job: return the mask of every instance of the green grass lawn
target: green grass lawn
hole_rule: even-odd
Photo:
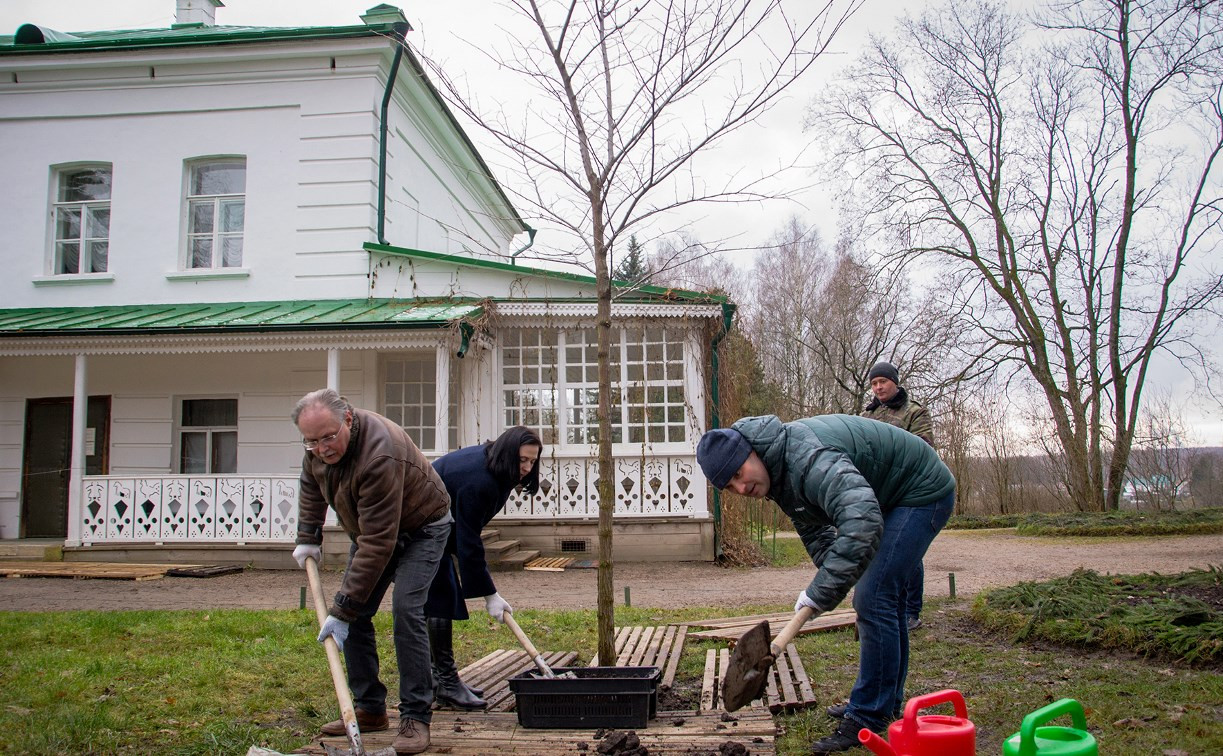
[[[323,649],[314,640],[314,612],[225,610],[205,612],[112,612],[0,613],[0,674],[6,682],[0,695],[0,752],[31,754],[243,754],[251,744],[286,752],[305,744],[320,725],[337,714]],[[965,605],[930,600],[925,613],[927,627],[915,633],[908,689],[912,696],[950,687],[963,692],[978,733],[978,752],[996,754],[1026,714],[1064,696],[1080,700],[1088,710],[1089,727],[1107,754],[1223,753],[1223,678],[1217,666],[1195,667],[1161,658],[1145,659],[1125,651],[1055,645],[1030,632],[1021,644],[1008,632],[984,628]],[[821,705],[819,709],[781,718],[780,754],[806,753],[809,742],[832,728],[821,707],[846,697],[856,672],[857,648],[850,631],[803,636],[798,643]],[[593,611],[522,611],[518,618],[525,631],[542,649],[579,651],[587,659],[595,646]],[[509,630],[480,614],[456,626],[456,647],[463,665],[494,649],[517,647]],[[760,611],[785,611],[789,607],[759,607],[731,612],[714,608],[669,611],[619,607],[615,618],[620,625],[658,624]],[[679,672],[679,680],[698,687],[705,651],[713,642],[688,642]],[[394,678],[394,660],[389,647],[389,614],[378,617],[384,648],[384,681]]]

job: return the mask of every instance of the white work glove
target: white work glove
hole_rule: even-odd
[[[813,600],[809,598],[805,590],[800,592],[800,593],[794,607],[796,613],[804,607],[808,607],[814,610],[817,615],[821,613],[821,611],[817,606]]]
[[[349,623],[339,619],[332,615],[328,616],[321,628],[317,640],[322,644],[328,636],[332,636],[341,652],[349,632]]]
[[[513,612],[512,608],[496,591],[495,593],[484,597],[486,604],[486,608],[490,616],[496,620],[503,623],[505,622],[504,615],[505,612]]]
[[[294,550],[292,556],[301,569],[305,569],[306,557],[312,557],[320,567],[322,563],[322,555],[320,546],[309,544],[299,544]]]

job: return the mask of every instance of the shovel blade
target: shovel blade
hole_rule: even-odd
[[[771,635],[769,623],[766,619],[745,633],[736,644],[731,656],[722,687],[722,701],[724,709],[729,712],[736,711],[762,695],[769,679],[769,672],[774,660],[770,647]]]

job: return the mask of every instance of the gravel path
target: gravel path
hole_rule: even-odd
[[[1008,531],[946,531],[937,537],[926,557],[926,593],[930,596],[948,596],[948,573],[955,573],[957,596],[965,597],[988,587],[1066,575],[1078,567],[1118,574],[1149,572],[1173,573],[1212,565],[1223,566],[1223,535],[1112,539],[1055,539],[1019,537]],[[305,581],[301,572],[254,570],[211,578],[168,578],[146,581],[28,578],[0,580],[0,609],[17,611],[232,608],[297,609]],[[633,606],[650,607],[790,605],[814,574],[812,568],[724,568],[705,563],[623,563],[614,568],[616,605],[622,604],[627,586]],[[596,599],[596,569],[580,569],[561,572],[510,572],[494,574],[499,591],[514,607],[560,609],[595,608]],[[339,582],[339,573],[324,571],[324,592],[330,596]],[[482,602],[474,601],[471,607],[482,609]]]

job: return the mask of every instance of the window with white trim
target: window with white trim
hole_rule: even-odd
[[[237,398],[199,398],[182,400],[181,407],[179,441],[179,474],[229,474],[237,472],[238,402]]]
[[[427,451],[439,449],[437,427],[438,416],[437,397],[437,370],[435,353],[431,351],[417,354],[394,355],[383,357],[382,405],[384,415],[404,428],[420,449]],[[449,420],[445,451],[458,448],[459,398],[458,371],[452,363],[449,378]]]
[[[594,328],[560,332],[537,329],[520,329],[504,332],[502,344],[502,393],[505,425],[521,424],[540,430],[544,443],[589,444],[598,443],[598,401],[597,342]],[[612,443],[672,443],[687,441],[688,413],[683,375],[685,334],[680,330],[660,327],[638,327],[612,330],[611,357],[612,404]]]
[[[108,267],[112,169],[109,164],[92,166],[78,166],[58,171],[54,212],[54,275],[68,275],[106,272]]]
[[[189,163],[186,202],[187,218],[186,269],[217,269],[241,267],[243,260],[243,240],[245,213],[245,192],[246,162],[244,158],[225,158]]]

